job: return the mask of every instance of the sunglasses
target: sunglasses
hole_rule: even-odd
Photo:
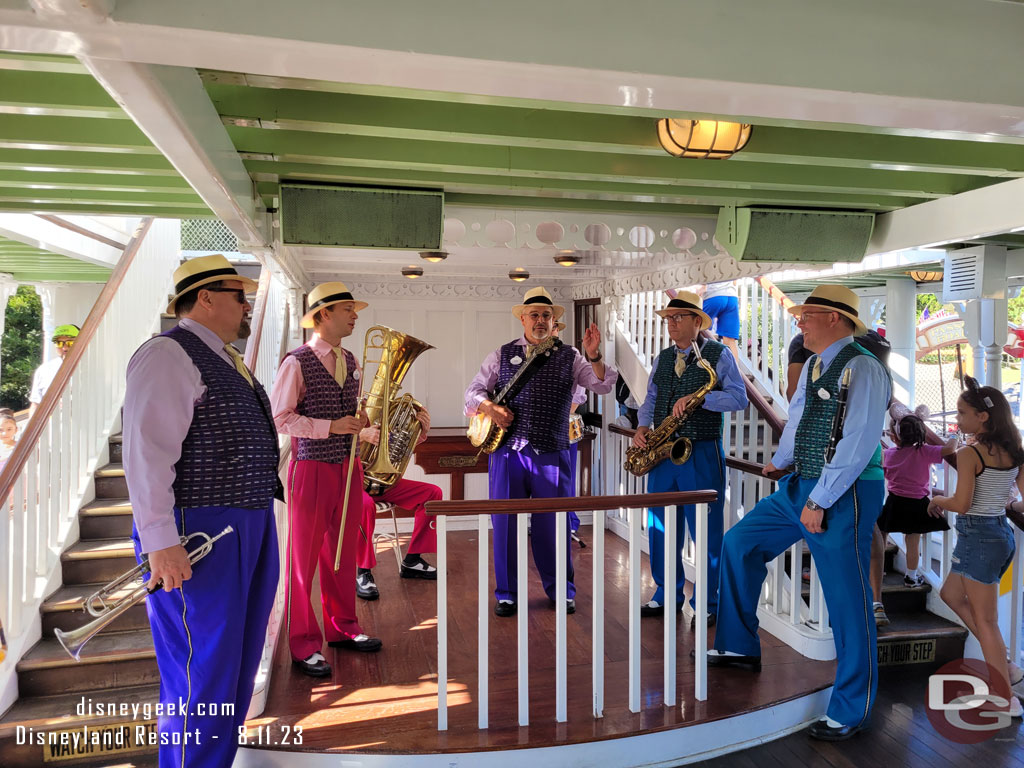
[[[665,323],[681,322],[683,318],[690,317],[696,317],[695,313],[686,312],[688,313],[679,313],[667,316],[663,318]]]
[[[208,288],[204,289],[211,292],[226,293],[231,293],[235,295],[236,301],[240,304],[244,304],[246,301],[245,293],[244,289],[224,288]]]
[[[75,343],[75,339],[65,339],[67,340],[62,340],[54,342],[56,346],[61,348],[70,347]]]

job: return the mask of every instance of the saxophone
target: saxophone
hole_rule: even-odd
[[[408,393],[398,396],[401,383],[415,359],[423,352],[434,347],[418,339],[383,326],[373,326],[367,330],[364,342],[363,369],[365,373],[368,363],[378,363],[365,406],[371,423],[381,427],[378,445],[363,442],[359,444],[359,454],[364,467],[364,489],[372,496],[379,495],[395,484],[403,475],[421,432],[421,426],[415,415],[424,407]]]
[[[706,394],[714,388],[717,382],[717,376],[712,366],[701,356],[698,345],[698,340],[693,340],[693,350],[697,364],[708,373],[708,381],[689,396],[684,412],[677,418],[670,414],[654,429],[648,432],[646,445],[642,448],[632,446],[627,449],[624,469],[634,475],[641,476],[646,474],[665,458],[670,458],[674,464],[680,465],[688,461],[692,452],[691,439],[684,437],[673,439],[674,435],[683,424],[703,403]]]

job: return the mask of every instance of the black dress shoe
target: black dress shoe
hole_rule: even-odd
[[[808,729],[808,734],[813,738],[825,741],[842,741],[848,739],[863,729],[859,726],[852,726],[842,725],[838,727],[833,727],[828,724],[827,719],[822,719],[812,724]]]
[[[418,579],[433,580],[437,580],[437,569],[422,558],[416,555],[416,561],[410,561],[408,558],[403,560],[400,571],[400,576],[407,579],[414,578]]]
[[[571,598],[566,600],[566,614],[574,614],[576,610],[575,600]],[[549,602],[552,608],[556,608],[556,602],[553,598],[549,598]]]
[[[372,575],[372,572],[368,569],[358,569],[356,580],[356,595],[364,600],[371,601],[379,599],[379,592]]]
[[[655,605],[653,600],[640,606],[640,613],[641,617],[649,617],[662,616],[664,613],[664,606],[659,604]]]
[[[322,657],[315,661],[311,661],[316,654],[310,656],[308,660],[301,660],[293,659],[293,664],[306,675],[314,677],[328,677],[332,675],[332,670],[329,664]]]
[[[359,635],[353,638],[347,638],[340,640],[327,642],[330,647],[343,649],[354,650],[362,652],[375,652],[380,650],[382,646],[382,642],[379,638],[371,637],[364,635]]]
[[[513,602],[498,600],[495,605],[494,610],[495,615],[501,617],[507,617],[515,615],[517,611],[517,604]]]
[[[744,669],[755,672],[761,672],[761,656],[733,655],[721,655],[710,649],[707,655],[707,663],[708,667],[734,667]],[[695,659],[695,650],[691,650],[690,655],[691,659]]]

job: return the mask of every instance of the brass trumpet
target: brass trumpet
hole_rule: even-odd
[[[144,561],[89,596],[84,602],[84,608],[88,613],[97,618],[78,628],[67,632],[56,629],[54,634],[62,646],[75,661],[80,661],[80,654],[85,644],[105,627],[147,596],[160,589],[160,584],[148,589],[144,583],[138,584],[132,592],[113,602],[109,602],[117,592],[143,577],[150,572],[148,561]],[[190,564],[194,564],[209,554],[215,541],[233,531],[233,527],[228,525],[218,534],[212,537],[205,533],[199,532],[181,537],[180,542],[183,547],[192,539],[198,537],[204,540],[188,554]]]

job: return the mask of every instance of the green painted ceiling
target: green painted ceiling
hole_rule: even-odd
[[[78,282],[106,282],[112,269],[36,248],[11,239],[0,237],[0,273],[9,273],[20,282],[43,281]]]
[[[0,210],[11,212],[138,215],[191,218],[210,214],[198,196],[88,72],[74,58],[0,53]]]
[[[882,212],[1024,176],[1024,144],[951,140],[865,132],[864,126],[847,130],[756,126],[749,146],[728,161],[683,160],[670,157],[657,145],[654,119],[643,109],[634,114],[581,111],[580,105],[529,102],[522,105],[473,103],[454,97],[447,101],[441,94],[201,70],[209,94],[268,207],[274,207],[278,181],[288,179],[444,188],[448,203],[714,215],[722,204],[815,207]]]

